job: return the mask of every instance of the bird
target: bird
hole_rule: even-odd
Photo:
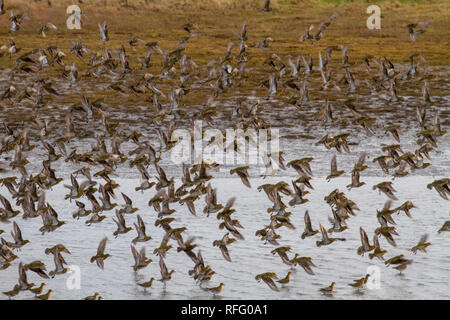
[[[68,273],[69,269],[64,267],[65,264],[67,264],[65,260],[61,254],[58,249],[56,249],[53,254],[54,258],[55,270],[50,271],[49,274],[50,277],[55,277],[56,275]]]
[[[207,214],[209,216],[210,213],[214,213],[219,211],[219,210],[223,209],[223,205],[217,203],[217,197],[216,190],[212,188],[210,184],[208,184],[207,189],[207,191],[205,199],[206,205],[204,208],[203,212]]]
[[[443,199],[448,200],[449,200],[448,196],[450,195],[450,179],[448,178],[444,178],[442,179],[436,180],[431,183],[428,184],[427,187],[430,190],[434,188]]]
[[[360,156],[357,163],[355,164],[353,169],[352,172],[351,184],[347,185],[347,187],[350,191],[353,188],[358,188],[366,184],[364,183],[366,182],[360,182],[360,172],[361,172],[368,168],[368,166],[364,164],[366,156],[367,156],[365,152],[363,152]]]
[[[407,267],[408,265],[412,263],[412,260],[408,260],[408,262],[401,263],[395,266],[394,269],[399,270],[401,276],[403,270],[404,271]]]
[[[277,282],[283,285],[284,285],[290,282],[290,277],[292,273],[293,272],[289,271],[286,276],[286,277],[279,280],[277,280]]]
[[[271,251],[271,252],[273,255],[278,254],[282,260],[282,262],[288,265],[292,265],[294,263],[293,260],[289,259],[287,255],[287,251],[288,253],[291,249],[291,247],[287,246],[283,246],[285,247],[279,247]]]
[[[410,36],[410,40],[411,42],[415,42],[417,38],[418,35],[423,34],[428,26],[432,21],[430,20],[428,20],[424,22],[412,23],[407,25],[406,27]],[[421,27],[417,30],[414,29],[419,26]]]
[[[172,278],[172,274],[176,271],[174,270],[172,270],[169,272],[167,267],[162,256],[160,254],[160,258],[159,263],[160,267],[161,279],[157,280],[164,283],[164,289],[166,286],[166,282],[170,280]]]
[[[231,169],[230,172],[231,175],[235,173],[239,176],[243,184],[249,188],[251,188],[251,186],[249,180],[249,175],[247,170],[249,169],[249,166],[244,166],[246,167],[238,167],[234,169]]]
[[[288,167],[292,167],[293,168],[297,171],[299,175],[303,176],[303,175],[307,176],[311,176],[312,174],[311,165],[310,167],[310,162],[314,160],[314,158],[310,157],[306,157],[299,159],[290,161],[287,165]]]
[[[412,260],[406,259],[405,259],[403,254],[399,254],[401,255],[395,256],[385,261],[385,265],[387,265],[388,266],[394,264],[392,265],[408,264],[412,263]]]
[[[376,257],[381,260],[384,260],[384,254],[388,252],[386,250],[382,250],[379,243],[378,236],[377,234],[374,234],[374,240],[373,238],[374,247],[375,247],[373,252],[369,254],[369,258],[372,260],[375,256]]]
[[[270,4],[270,0],[265,0],[264,2],[264,6],[260,11],[264,12],[268,12],[271,11]]]
[[[402,211],[405,212],[406,215],[411,218],[411,215],[410,210],[414,208],[418,208],[411,202],[413,201],[408,200],[398,207],[393,210],[398,212]]]
[[[3,208],[0,208],[0,214],[1,219],[6,221],[7,220],[13,218],[19,214],[21,212],[18,210],[13,210],[11,203],[6,198],[1,195],[0,196],[0,200],[3,206]]]
[[[48,279],[49,277],[45,271],[46,271],[46,267],[44,263],[40,261],[34,261],[30,263],[24,265],[24,269],[25,271],[29,270],[34,272],[43,278]]]
[[[229,233],[226,233],[222,238],[221,240],[217,240],[213,241],[213,246],[217,246],[220,250],[225,260],[232,262],[227,246],[228,245],[234,242],[237,239],[231,238],[229,237]]]
[[[198,25],[196,23],[192,22],[189,22],[185,24],[182,27],[182,29],[189,33],[190,33],[194,30],[198,31],[199,29]]]
[[[320,224],[320,228],[322,235],[322,240],[316,242],[317,247],[328,245],[336,241],[337,240],[341,241],[345,241],[345,239],[343,238],[331,238],[329,237],[326,229]]]
[[[101,269],[103,270],[104,268],[104,260],[105,260],[110,257],[110,254],[105,253],[106,244],[108,239],[105,237],[99,243],[96,255],[92,256],[90,260],[91,263],[96,262],[97,266]]]
[[[255,280],[256,280],[259,282],[261,280],[265,282],[269,287],[271,289],[278,292],[279,290],[275,283],[273,279],[277,279],[277,277],[275,273],[271,272],[267,272],[265,273],[259,274],[255,276]]]
[[[29,283],[27,279],[27,275],[22,262],[20,262],[18,266],[19,279],[18,283],[19,287],[19,290],[28,290],[34,286],[34,283]]]
[[[42,284],[38,287],[33,288],[29,289],[30,291],[36,295],[40,295],[42,292],[45,285],[45,283],[40,283]]]
[[[46,255],[53,254],[57,253],[55,252],[57,251],[61,253],[63,252],[68,254],[72,254],[71,253],[63,244],[58,244],[54,246],[49,248],[46,248],[44,252],[45,252]]]
[[[428,234],[424,234],[420,239],[418,243],[413,247],[410,250],[415,254],[418,252],[416,251],[421,251],[427,253],[426,248],[432,244],[429,242],[427,242],[428,238]]]
[[[318,230],[313,230],[308,210],[306,210],[304,216],[305,227],[305,231],[302,233],[301,238],[304,239],[307,237],[313,236],[319,232]]]
[[[135,263],[133,267],[133,270],[136,271],[143,268],[147,267],[152,261],[152,259],[147,258],[146,255],[145,251],[145,247],[142,247],[139,253],[133,245],[130,245],[134,260],[135,260]]]
[[[145,291],[148,288],[152,287],[153,281],[156,279],[152,277],[151,277],[149,281],[141,283],[138,283],[138,285],[144,288]]]
[[[332,179],[340,176],[345,172],[342,170],[338,170],[337,164],[336,155],[334,155],[331,161],[331,167],[330,176],[329,174],[326,178],[328,182]]]
[[[449,220],[445,222],[444,223],[440,229],[439,228],[438,233],[440,233],[446,231],[450,231],[450,220]]]
[[[259,49],[263,49],[268,48],[270,47],[270,43],[274,41],[273,40],[271,37],[267,37],[262,40],[256,43],[254,47]]]
[[[47,293],[39,295],[36,296],[37,299],[42,300],[48,300],[50,298],[50,294],[51,294],[53,290],[51,289],[49,289]]]
[[[12,290],[3,292],[2,293],[10,298],[11,298],[19,294],[20,290],[19,289],[19,285],[16,284]]]
[[[99,31],[100,31],[101,39],[102,42],[106,42],[109,41],[108,28],[108,26],[105,20],[103,23],[103,24],[98,23]]]
[[[141,215],[137,215],[137,224],[134,224],[136,230],[138,235],[137,236],[137,237],[132,240],[133,245],[134,244],[137,242],[146,242],[152,239],[152,237],[146,235],[146,228],[144,222],[140,216]]]
[[[85,298],[82,299],[84,300],[102,300],[102,298],[98,292],[95,292],[94,295],[85,297]]]
[[[308,199],[304,198],[305,195],[309,193],[309,191],[305,191],[305,185],[307,185],[312,188],[312,186],[309,182],[309,181],[308,177],[302,176],[302,177],[294,181],[292,181],[292,185],[294,190],[293,198],[289,201],[289,205],[293,207],[293,206],[303,204],[309,201]],[[303,183],[300,187],[296,184],[298,183]]]
[[[137,211],[138,209],[132,207],[132,200],[126,195],[122,192],[122,196],[125,202],[125,205],[122,206],[124,207],[119,210],[120,213],[124,213],[131,214]]]
[[[41,27],[40,28],[38,32],[42,37],[46,38],[46,31],[47,33],[50,29],[54,30],[57,30],[58,28],[53,24],[49,22]]]
[[[117,230],[112,234],[117,237],[120,234],[124,234],[129,232],[132,228],[126,226],[126,223],[125,219],[118,209],[115,212],[117,220],[113,218],[113,220],[116,224],[117,226]]]
[[[16,32],[20,30],[23,20],[28,19],[28,16],[24,13],[22,12],[15,15],[14,14],[12,10],[10,13],[10,17],[9,19],[11,22],[10,32]]]
[[[13,236],[14,242],[12,243],[7,243],[8,246],[12,248],[20,248],[30,242],[29,240],[24,240],[20,229],[16,222],[14,220],[13,225],[13,231],[11,232],[12,238]]]
[[[397,191],[392,187],[392,182],[388,181],[384,182],[382,182],[378,184],[374,185],[372,189],[374,190],[378,189],[380,193],[382,192],[391,199],[394,200],[398,200],[398,198],[393,193]]]
[[[165,172],[156,162],[155,164],[155,168],[158,174],[157,180],[158,178],[158,182],[156,185],[156,190],[158,190],[158,191],[162,188],[168,187],[168,186],[173,184],[174,183],[173,178],[170,180],[168,180]]]
[[[360,279],[354,280],[354,282],[349,284],[349,286],[360,289],[363,288],[366,283],[367,283],[368,279],[371,276],[368,274],[366,274],[365,277],[364,277]]]
[[[363,228],[361,226],[360,229],[360,233],[362,245],[359,248],[358,246],[357,253],[359,255],[363,255],[364,253],[372,251],[375,247],[374,245],[370,245],[369,240],[367,234]]]
[[[334,288],[336,283],[334,282],[332,282],[330,286],[322,288],[320,290],[323,294],[328,295],[332,295],[334,292]]]
[[[299,265],[303,268],[306,273],[310,275],[314,275],[314,273],[311,267],[316,267],[316,266],[312,261],[311,257],[294,257],[293,260],[294,263],[293,266]]]
[[[390,132],[395,140],[400,143],[401,127],[399,125],[389,124],[390,125],[386,127],[386,133],[389,132]]]
[[[224,283],[220,283],[219,286],[215,287],[207,288],[203,289],[209,292],[213,293],[214,297],[215,296],[221,293],[222,289],[224,285]]]
[[[75,202],[78,208],[74,213],[73,211],[72,217],[78,219],[81,217],[89,216],[92,212],[92,210],[86,210],[86,208],[85,204],[77,200]]]
[[[325,31],[329,26],[333,20],[337,18],[339,15],[337,12],[330,16],[328,20],[322,23],[321,24],[318,29],[316,33],[313,35],[310,33],[314,27],[315,26],[311,25],[304,35],[300,38],[300,41],[310,40],[311,42],[315,42],[320,40],[323,36]]]

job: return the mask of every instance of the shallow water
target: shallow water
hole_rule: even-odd
[[[273,128],[279,128],[280,147],[286,162],[308,156],[314,157],[314,163],[321,171],[329,172],[330,152],[335,152],[315,143],[328,133],[333,136],[345,132],[351,133],[347,139],[351,154],[338,154],[338,167],[348,172],[357,160],[361,152],[367,152],[369,160],[383,154],[381,147],[397,143],[385,128],[390,124],[401,125],[400,139],[403,152],[413,152],[427,141],[418,144],[420,128],[416,117],[416,107],[424,104],[421,91],[424,77],[429,84],[432,103],[426,103],[426,122],[428,127],[433,127],[433,115],[438,111],[443,131],[450,126],[450,84],[447,80],[450,73],[450,68],[446,66],[420,66],[416,77],[399,81],[397,92],[400,101],[391,103],[387,90],[371,93],[365,81],[377,74],[374,66],[369,75],[361,63],[351,67],[358,88],[356,93],[347,94],[345,85],[341,91],[334,89],[320,91],[320,73],[315,71],[307,77],[301,76],[308,81],[309,100],[300,110],[285,101],[299,93],[280,88],[277,96],[267,97],[267,88],[259,88],[259,82],[267,80],[268,72],[257,68],[248,70],[249,77],[243,86],[227,90],[214,101],[218,112],[213,121],[214,127],[223,130],[234,127],[239,119],[230,117],[237,104],[237,100],[242,98],[244,113],[256,102],[264,109],[257,115]],[[148,94],[137,97],[133,95],[126,96],[109,89],[110,84],[120,81],[133,83],[137,80],[130,76],[124,79],[118,74],[114,76],[101,76],[97,78],[87,78],[72,85],[59,79],[51,81],[59,96],[44,95],[48,105],[33,110],[31,100],[25,100],[19,104],[13,104],[7,101],[0,102],[0,121],[6,120],[10,128],[22,128],[24,119],[33,114],[38,115],[41,120],[48,119],[50,134],[48,140],[53,141],[60,137],[65,129],[65,115],[72,106],[79,105],[83,94],[92,101],[98,98],[103,99],[103,106],[111,123],[119,123],[119,128],[128,133],[134,130],[142,132],[154,148],[160,146],[155,130],[161,126],[152,120],[156,113],[151,100],[144,101]],[[198,120],[197,112],[205,108],[204,104],[214,91],[203,83],[204,79],[200,77],[189,84],[193,91],[185,97],[188,101],[191,95],[196,95],[200,103],[186,104],[181,108],[186,114],[185,118],[177,119],[176,129],[194,130],[191,120]],[[75,112],[73,118],[75,130],[85,136],[71,141],[67,145],[69,151],[81,146],[84,152],[88,151],[91,144],[96,144],[96,136],[101,124],[98,115],[88,122],[83,112]],[[432,166],[420,171],[421,175],[445,175],[450,165],[450,134],[438,138],[438,149],[432,153],[433,159]],[[343,105],[347,99],[353,99],[353,103],[362,115],[376,119],[372,127],[376,135],[369,136],[360,125],[352,123],[356,117]],[[325,104],[327,98],[330,102],[336,122],[324,126],[315,117]],[[160,90],[168,96],[170,88],[178,81],[162,78],[155,80]],[[31,83],[28,74],[17,74],[13,82],[18,91]],[[61,175],[69,177],[69,172],[78,169],[69,163],[60,162],[54,165]],[[173,174],[178,174],[178,170],[173,172],[170,157],[167,153],[161,163]],[[380,171],[378,166],[369,166],[364,174],[378,176]],[[341,77],[342,71],[339,66],[333,64],[328,67],[334,71],[333,79]],[[124,154],[135,148],[134,144],[126,142],[121,145],[121,150]],[[31,162],[26,168],[33,172],[40,169],[41,162]],[[137,170],[127,170],[126,166],[118,169],[119,174],[136,175]],[[402,74],[408,69],[408,65],[394,64],[397,71]],[[170,115],[163,120],[163,129],[174,118]],[[7,79],[9,70],[2,70],[0,74],[0,79]],[[159,98],[164,108],[169,106],[168,98]],[[37,139],[36,130],[30,130],[30,138]],[[1,93],[8,87],[7,80],[0,87]],[[203,129],[209,129],[208,125],[203,121]],[[0,134],[4,135],[4,128],[0,126]],[[206,77],[203,68],[200,74]],[[289,70],[285,77],[289,79]],[[47,74],[44,68],[42,75]],[[341,122],[347,120],[347,125]]]
[[[396,180],[394,184],[399,200],[393,204],[398,205],[407,200],[412,200],[419,208],[412,210],[412,219],[403,214],[393,216],[400,236],[396,237],[397,248],[390,246],[384,238],[380,238],[381,248],[388,250],[385,259],[401,254],[414,261],[402,274],[380,261],[358,256],[355,249],[360,245],[359,227],[363,226],[372,242],[373,230],[377,227],[376,210],[383,207],[387,197],[371,190],[371,186],[384,180],[376,177],[361,178],[367,184],[359,189],[345,190],[348,178],[338,178],[328,183],[321,179],[315,179],[311,181],[315,189],[306,197],[310,200],[306,204],[292,208],[291,220],[296,229],[281,228],[277,232],[281,235],[280,246],[288,245],[292,247],[291,255],[298,253],[302,256],[310,256],[318,267],[313,269],[316,275],[308,275],[299,267],[292,269],[270,253],[275,247],[260,240],[255,235],[255,231],[268,224],[269,214],[265,211],[271,204],[264,194],[249,190],[237,179],[215,178],[212,183],[218,190],[219,202],[223,203],[229,198],[237,195],[235,216],[243,226],[244,241],[238,241],[228,246],[233,263],[225,261],[218,248],[211,245],[213,241],[222,237],[224,232],[218,228],[219,221],[212,215],[208,217],[200,213],[204,202],[196,204],[198,216],[194,217],[183,206],[171,205],[177,211],[172,215],[177,219],[171,226],[188,228],[183,237],[194,236],[205,260],[216,272],[208,286],[214,286],[221,282],[226,283],[220,297],[226,299],[325,299],[318,289],[329,285],[334,280],[336,284],[334,299],[450,299],[450,238],[447,233],[436,233],[443,222],[449,219],[450,209],[447,202],[433,191],[426,189],[426,184],[432,181],[431,177],[414,176]],[[155,281],[153,287],[145,291],[135,283],[146,281],[152,276],[159,280],[158,258],[151,253],[157,247],[164,233],[153,225],[157,214],[146,205],[148,200],[154,193],[150,190],[142,195],[133,192],[138,180],[130,179],[117,179],[121,191],[131,196],[134,205],[140,209],[133,215],[126,215],[127,226],[131,226],[136,220],[135,214],[140,214],[147,226],[147,234],[154,238],[145,244],[147,255],[154,260],[149,266],[135,273],[132,268],[133,260],[129,245],[136,234],[134,230],[115,239],[112,234],[116,227],[112,219],[113,211],[105,212],[108,218],[99,224],[85,225],[83,219],[75,220],[70,216],[77,206],[61,200],[64,192],[61,184],[48,193],[48,200],[66,224],[55,231],[42,236],[38,230],[41,224],[41,218],[25,221],[18,217],[14,218],[21,228],[24,238],[32,241],[19,251],[19,258],[6,270],[0,272],[0,291],[10,290],[17,281],[17,266],[19,261],[26,262],[41,260],[46,263],[49,271],[53,269],[53,258],[44,254],[45,248],[62,242],[73,254],[62,254],[69,265],[78,265],[81,270],[81,289],[68,290],[66,286],[68,275],[58,275],[47,282],[47,287],[54,290],[53,299],[78,299],[97,292],[107,299],[206,299],[212,296],[199,288],[186,272],[194,265],[188,257],[172,249],[168,252],[166,262],[168,268],[177,270],[164,291],[162,283]],[[299,237],[304,229],[303,215],[305,210],[309,210],[314,229],[318,228],[319,222],[329,228],[327,217],[332,212],[322,198],[336,188],[345,192],[346,196],[357,203],[361,210],[348,220],[348,229],[336,236],[345,238],[346,242],[337,242],[325,247],[316,248],[315,241],[320,239],[319,235],[303,240]],[[368,267],[374,265],[380,268],[380,289],[365,289],[359,294],[347,284],[364,276]],[[281,278],[289,271],[293,272],[290,283],[278,292],[274,292],[263,283],[258,283],[254,278],[256,274],[273,271]],[[106,251],[112,255],[106,260],[104,272],[88,260],[95,254],[98,243],[105,235],[109,238]],[[432,244],[426,253],[419,252],[415,255],[408,251],[425,232],[430,235],[429,240]],[[251,179],[252,186],[279,181],[284,177],[264,179]],[[32,272],[28,272],[29,281],[40,285],[41,279]],[[9,238],[8,232],[13,225],[2,225],[6,232],[5,238]],[[31,293],[21,293],[17,298],[32,298]],[[121,204],[123,200],[118,198],[117,203]]]

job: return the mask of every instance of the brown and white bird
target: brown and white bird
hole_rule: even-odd
[[[331,167],[330,176],[329,174],[326,178],[328,182],[332,179],[340,176],[345,172],[342,170],[338,170],[336,155],[334,155],[331,161]]]
[[[416,41],[418,35],[423,34],[426,30],[426,29],[431,22],[431,20],[426,20],[428,21],[409,24],[406,27],[410,36],[410,41],[412,42]],[[415,30],[419,25],[420,27],[420,28]]]
[[[106,237],[102,239],[99,244],[96,255],[92,256],[90,260],[91,263],[96,262],[97,266],[101,269],[103,270],[104,268],[104,260],[105,260],[110,257],[110,254],[105,254],[106,244],[108,239]]]
[[[313,230],[310,217],[308,211],[309,210],[306,210],[304,215],[305,231],[302,233],[301,238],[304,239],[307,237],[313,236],[319,232],[318,230]]]
[[[222,254],[225,259],[226,260],[230,262],[232,261],[230,256],[229,253],[227,246],[228,245],[236,241],[235,240],[235,239],[229,237],[229,233],[226,233],[221,240],[216,240],[213,242],[213,246],[218,246],[221,251]]]
[[[421,251],[425,253],[427,252],[426,249],[427,247],[431,245],[431,243],[426,241],[428,240],[428,234],[424,234],[420,239],[418,243],[413,247],[410,250],[415,254],[418,252],[416,251]]]

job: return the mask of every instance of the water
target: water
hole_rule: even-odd
[[[392,247],[381,237],[380,242],[382,248],[388,250],[385,259],[402,253],[415,261],[402,274],[381,262],[356,255],[356,249],[360,244],[359,227],[363,226],[372,242],[373,230],[377,227],[376,210],[383,207],[387,197],[371,190],[371,186],[384,180],[376,177],[364,178],[366,185],[358,189],[346,190],[347,178],[338,178],[327,183],[322,179],[315,179],[311,181],[315,189],[307,197],[310,202],[292,209],[291,219],[296,229],[281,228],[277,232],[281,235],[280,246],[292,246],[292,252],[311,257],[318,268],[313,268],[315,275],[308,275],[300,268],[293,270],[270,253],[275,247],[259,240],[254,232],[268,224],[269,216],[266,210],[271,204],[264,194],[254,190],[250,191],[236,179],[216,178],[212,184],[218,188],[219,202],[225,203],[228,198],[237,195],[235,216],[243,226],[244,241],[237,241],[228,246],[232,262],[225,261],[217,247],[212,247],[212,242],[222,237],[224,232],[218,228],[219,223],[214,215],[207,217],[201,213],[203,203],[196,203],[197,217],[192,216],[185,207],[174,205],[176,220],[172,227],[188,227],[183,237],[194,236],[205,260],[216,272],[209,286],[226,283],[221,295],[223,299],[316,299],[326,298],[317,290],[328,285],[333,281],[337,281],[335,299],[450,299],[450,240],[447,233],[438,234],[437,231],[450,214],[448,203],[433,191],[426,189],[426,184],[432,181],[431,177],[414,176],[396,180],[394,184],[399,200],[393,205],[398,205],[407,200],[412,200],[419,208],[412,210],[412,219],[403,214],[393,216],[400,236],[396,237],[397,247]],[[53,288],[53,299],[78,299],[97,292],[107,299],[208,299],[211,295],[199,288],[186,272],[194,265],[187,256],[172,249],[168,252],[166,262],[168,268],[176,270],[164,291],[162,283],[155,281],[153,287],[145,291],[135,283],[147,281],[151,277],[160,278],[158,260],[152,253],[159,244],[163,234],[154,224],[157,213],[146,204],[154,192],[148,191],[142,196],[133,192],[138,180],[130,179],[117,179],[121,191],[131,196],[147,227],[147,234],[154,238],[145,244],[148,256],[154,260],[149,266],[135,273],[131,267],[134,263],[129,245],[136,234],[134,230],[115,239],[112,234],[116,227],[112,220],[113,212],[104,213],[109,217],[101,223],[87,226],[82,219],[76,221],[70,216],[77,206],[60,200],[65,192],[60,184],[48,193],[48,199],[66,225],[44,236],[38,231],[41,224],[41,218],[25,221],[20,218],[14,218],[22,230],[24,238],[32,241],[19,251],[19,258],[6,270],[0,272],[0,291],[10,290],[16,282],[18,261],[27,262],[41,259],[48,267],[48,271],[53,270],[53,258],[44,254],[45,248],[62,242],[73,254],[62,254],[69,265],[78,265],[81,270],[81,289],[68,290],[66,286],[68,275],[58,275],[47,282],[47,288]],[[299,237],[304,229],[303,214],[308,209],[315,230],[321,222],[328,229],[331,210],[322,198],[336,188],[345,192],[346,196],[356,202],[361,210],[348,220],[348,229],[337,236],[346,238],[346,242],[337,242],[325,247],[316,248],[315,241],[320,239],[319,235],[303,240]],[[380,267],[381,289],[365,290],[363,295],[357,295],[349,283],[364,276],[370,265]],[[263,283],[258,283],[254,278],[256,274],[271,271],[276,272],[281,279],[288,271],[292,271],[291,282],[279,292],[272,291]],[[104,272],[88,260],[95,254],[98,243],[105,235],[109,238],[106,251],[112,255],[105,263]],[[415,255],[408,251],[425,232],[430,235],[429,240],[432,244],[426,253],[419,252]],[[250,179],[254,186],[267,182],[288,181],[289,177],[277,179]],[[28,271],[29,281],[40,285],[41,278]],[[127,226],[131,226],[136,220],[135,215],[126,215]],[[2,225],[7,239],[12,225]],[[22,292],[18,298],[32,298],[31,294]],[[138,250],[143,245],[138,243]],[[116,201],[121,204],[122,198]]]
[[[290,258],[296,253],[311,257],[316,266],[313,277],[300,268],[292,269],[270,253],[275,247],[260,240],[254,233],[269,223],[267,208],[272,205],[264,193],[257,192],[256,187],[264,183],[295,180],[296,174],[292,169],[266,179],[259,178],[260,166],[250,169],[252,189],[246,188],[239,179],[231,177],[227,172],[234,166],[225,166],[213,174],[212,186],[218,189],[218,201],[223,204],[231,197],[237,197],[234,215],[245,228],[241,231],[245,239],[228,245],[232,262],[225,261],[219,249],[212,246],[212,241],[223,238],[224,232],[218,228],[219,222],[214,215],[207,217],[202,214],[204,196],[196,202],[197,216],[192,216],[184,205],[170,204],[175,209],[173,227],[187,227],[183,239],[193,236],[205,260],[216,273],[206,287],[216,286],[221,282],[225,283],[220,299],[329,299],[318,291],[336,281],[334,299],[450,299],[450,238],[448,233],[437,233],[442,224],[449,219],[450,205],[433,190],[426,189],[426,185],[437,179],[447,177],[450,165],[450,134],[438,138],[438,150],[431,152],[431,166],[393,181],[399,200],[394,202],[395,207],[410,199],[417,207],[410,218],[403,214],[393,216],[399,236],[394,237],[398,247],[393,247],[380,237],[381,247],[386,250],[385,259],[401,254],[414,261],[402,274],[380,261],[358,256],[355,251],[360,244],[359,226],[364,227],[372,243],[374,229],[379,226],[375,211],[382,208],[388,197],[373,190],[372,186],[383,181],[391,181],[371,159],[381,155],[381,146],[397,143],[383,129],[389,121],[402,126],[401,144],[404,151],[415,152],[418,128],[414,107],[420,104],[420,87],[416,81],[407,82],[399,89],[400,103],[389,103],[385,94],[368,95],[364,92],[354,95],[358,109],[377,119],[374,125],[375,135],[370,137],[357,125],[344,126],[340,123],[325,128],[312,118],[325,101],[317,90],[319,78],[310,81],[310,102],[302,111],[286,104],[283,98],[266,98],[266,91],[250,91],[243,89],[222,95],[216,125],[222,129],[231,126],[230,114],[238,97],[246,97],[248,104],[259,99],[265,107],[260,116],[281,132],[280,147],[287,161],[308,156],[315,157],[311,164],[314,176],[311,182],[314,187],[306,197],[310,202],[287,210],[292,212],[291,219],[296,229],[281,228],[276,231],[281,235],[280,246],[291,246]],[[173,247],[167,254],[166,265],[175,271],[165,290],[158,280],[146,291],[136,284],[160,277],[158,259],[152,252],[158,247],[163,236],[162,230],[154,226],[157,213],[146,204],[156,191],[134,192],[139,183],[139,173],[126,164],[119,167],[113,179],[119,184],[114,202],[124,204],[119,191],[128,195],[147,225],[147,232],[153,239],[144,244],[138,243],[137,248],[146,247],[147,256],[154,260],[147,268],[134,272],[130,243],[137,233],[133,230],[114,239],[113,211],[106,212],[107,219],[99,224],[85,225],[84,219],[74,220],[71,215],[76,209],[75,203],[64,199],[70,173],[82,166],[59,161],[52,164],[58,177],[66,179],[47,193],[47,200],[66,224],[53,232],[43,235],[38,230],[42,224],[41,218],[23,221],[20,215],[13,219],[20,226],[24,238],[31,241],[15,253],[19,256],[8,269],[0,271],[0,291],[11,290],[17,281],[18,262],[44,261],[49,271],[54,269],[53,258],[44,254],[44,249],[61,242],[73,253],[63,255],[68,264],[78,266],[81,271],[81,288],[69,291],[66,284],[69,275],[58,275],[48,281],[28,271],[28,281],[38,284],[45,280],[47,289],[53,289],[52,299],[79,299],[97,292],[105,299],[209,299],[212,295],[200,288],[188,274],[194,263],[184,254],[176,252],[176,243],[171,239]],[[357,204],[361,211],[348,220],[348,229],[337,236],[347,240],[318,248],[315,244],[320,235],[302,240],[300,236],[304,228],[303,218],[305,210],[309,211],[314,229],[318,229],[320,223],[329,228],[330,209],[323,198],[337,188]],[[97,81],[87,80],[72,88],[60,80],[54,83],[62,97],[53,98],[48,107],[35,111],[40,116],[51,120],[49,141],[54,141],[64,130],[64,116],[68,106],[78,102],[82,92],[88,96],[104,89],[109,80],[101,79]],[[114,106],[106,104],[110,121],[120,121],[123,129],[129,133],[134,129],[142,130],[153,145],[158,145],[154,129],[158,126],[150,121],[153,114],[147,105],[123,105],[120,96]],[[427,121],[431,123],[434,111],[439,110],[443,129],[449,129],[449,99],[448,67],[430,68],[432,76],[429,80],[433,102],[428,108]],[[332,156],[337,152],[313,144],[327,133],[334,135],[350,130],[350,154],[338,154],[338,167],[346,172],[342,177],[326,182]],[[100,123],[98,119],[88,124],[78,114],[74,119],[76,129],[87,133],[87,137],[68,143],[68,152],[77,146],[88,152]],[[378,266],[380,270],[380,289],[357,292],[347,284],[365,276],[368,266]],[[350,183],[349,173],[362,151],[367,152],[369,168],[360,175],[365,186],[349,191],[344,187]],[[275,271],[280,279],[292,270],[291,282],[277,293],[255,280],[256,274]],[[25,104],[12,108],[2,105],[0,119],[6,119],[12,127],[20,129],[23,118],[30,114],[31,107]],[[106,250],[111,256],[105,263],[104,272],[88,260],[95,254],[99,241],[106,235],[109,239]],[[40,171],[45,152],[40,146],[28,154],[27,172],[35,174]],[[167,152],[160,164],[169,176],[180,177],[180,167],[171,163]],[[415,256],[410,250],[424,234],[429,234],[430,246],[427,253],[418,252]],[[351,113],[340,105],[346,95],[335,93],[339,96],[334,103],[336,118],[349,118]],[[3,237],[9,241],[12,224],[2,224]],[[121,146],[122,153],[128,153],[134,146],[128,141]],[[11,159],[13,152],[0,158],[3,168]],[[21,292],[15,299],[34,298],[30,292]],[[133,226],[135,215],[125,215],[127,226]],[[0,186],[0,193],[12,201],[6,188]],[[193,129],[185,119],[177,127]],[[34,129],[30,132],[32,143],[36,143],[36,133]],[[23,85],[25,80],[18,75],[17,86]],[[149,171],[154,181],[155,170],[151,165]],[[0,176],[11,176],[9,169]],[[96,165],[91,172],[102,169]]]

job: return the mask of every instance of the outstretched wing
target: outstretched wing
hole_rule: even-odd
[[[108,240],[106,237],[102,239],[99,244],[97,252],[97,255],[103,255],[105,250],[107,241]]]
[[[334,155],[331,161],[331,173],[336,172],[337,170],[337,162],[336,155]]]
[[[308,210],[305,211],[304,220],[306,229],[311,230],[312,228],[312,226],[310,218],[308,211]]]

